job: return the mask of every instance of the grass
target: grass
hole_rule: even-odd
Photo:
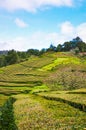
[[[0,94],[0,107],[3,105],[8,98],[7,96]]]
[[[16,119],[15,121],[19,129],[20,130],[25,130],[23,129],[29,130],[27,129],[35,130],[33,129],[45,130],[50,129],[48,130],[56,129],[54,130],[67,129],[72,130],[73,128],[79,130],[80,130],[86,127],[86,117],[85,113],[78,110],[74,108],[67,104],[63,103],[59,101],[48,100],[42,97],[35,95],[37,96],[31,95],[17,95],[16,97],[17,101],[14,104],[15,119]]]
[[[42,96],[49,97],[60,98],[73,102],[77,103],[81,103],[82,105],[85,104],[86,106],[86,92],[85,94],[86,90],[86,89],[78,89],[80,90],[68,91],[52,91],[44,93],[43,92],[39,93],[38,94]],[[72,94],[72,92],[73,92],[73,93]],[[75,93],[74,94],[74,92],[75,92]],[[84,93],[83,94],[83,92],[84,92]]]
[[[43,67],[42,70],[48,71],[53,69],[57,66],[61,65],[74,64],[78,65],[82,62],[79,61],[81,60],[75,57],[71,58],[70,56],[70,58],[64,57],[59,57],[61,58],[56,58],[58,59],[54,60],[54,62],[48,65]]]
[[[8,66],[6,67],[0,68],[0,106],[1,110],[2,108],[6,103],[10,97],[15,98],[16,100],[12,105],[13,115],[16,124],[18,128],[18,130],[67,130],[83,130],[86,126],[86,114],[85,110],[86,100],[86,67],[85,60],[75,56],[70,53],[66,53],[62,52],[64,53],[47,53],[40,57],[36,57],[34,56],[30,57],[27,61],[17,64]],[[68,86],[63,84],[63,82],[69,84],[67,85],[71,85],[71,81],[75,81],[74,82],[72,85],[71,90],[69,90]],[[81,109],[78,108],[81,104]],[[83,110],[82,107],[84,104],[84,108]],[[66,90],[67,91],[62,91],[62,90]],[[77,107],[74,106],[76,105]]]
[[[45,85],[41,85],[43,86],[36,86],[32,89],[30,93],[32,94],[35,93],[33,94],[41,92],[45,92],[49,91],[49,88]]]
[[[0,74],[4,73],[2,72],[4,71],[0,70]]]

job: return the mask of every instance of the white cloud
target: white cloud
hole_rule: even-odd
[[[1,8],[5,8],[6,10],[13,11],[22,9],[27,11],[34,12],[38,9],[42,8],[40,7],[53,6],[57,6],[55,7],[62,6],[69,6],[69,7],[73,5],[73,0],[0,0],[0,6]]]
[[[8,45],[8,43],[4,41],[0,40],[0,50],[6,50]]]
[[[78,35],[82,38],[83,38],[83,39],[86,43],[86,23],[83,23],[81,24],[76,28],[77,34]]]
[[[60,30],[57,34],[57,32],[46,33],[39,31],[36,32],[28,36],[19,36],[21,37],[17,36],[16,38],[9,40],[1,42],[2,44],[0,44],[0,48],[5,50],[8,49],[24,50],[26,50],[30,48],[38,48],[38,49],[50,47],[49,46],[52,42],[56,47],[59,43],[62,44],[66,41],[69,41],[78,36],[85,42],[86,42],[86,23],[82,23],[76,26],[74,26],[71,22],[67,21],[63,23],[60,26]]]
[[[72,35],[74,32],[74,26],[68,21],[65,22],[60,25],[61,29],[61,33],[64,35]]]
[[[24,28],[28,26],[24,21],[18,18],[16,18],[14,22],[16,23],[16,25],[22,28]]]
[[[85,41],[86,43],[86,22],[84,23],[78,24],[80,25],[74,26],[70,21],[66,21],[60,24],[60,29],[59,36],[62,36],[65,42],[67,40],[73,40],[71,39],[78,36],[82,38],[84,42]]]

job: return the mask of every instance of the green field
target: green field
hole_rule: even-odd
[[[0,129],[3,130],[85,130],[86,128],[86,61],[84,58],[78,57],[70,53],[66,53],[62,52],[63,53],[46,53],[40,57],[32,56],[26,61],[18,64],[10,65],[6,67],[0,68]]]

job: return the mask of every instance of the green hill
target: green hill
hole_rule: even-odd
[[[86,60],[84,57],[80,57],[73,54],[69,52],[47,52],[40,56],[32,56],[26,61],[0,68],[0,111],[1,109],[0,115],[1,125],[0,125],[2,130],[17,130],[15,129],[22,130],[75,130],[84,130],[86,127]]]

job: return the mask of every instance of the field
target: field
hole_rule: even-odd
[[[48,53],[50,52],[46,53],[42,56],[38,57],[35,56],[31,56],[27,61],[1,68],[0,69],[0,122],[0,129],[3,130],[85,130],[86,128],[86,62],[85,58],[78,57],[71,53]]]

